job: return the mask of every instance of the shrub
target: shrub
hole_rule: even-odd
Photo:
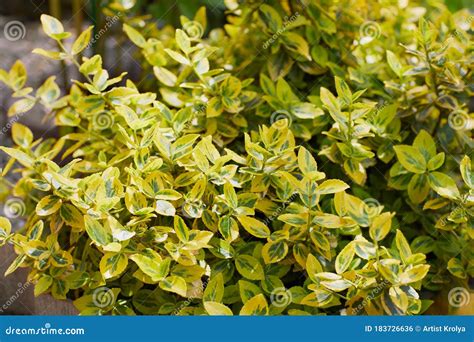
[[[200,9],[193,20],[181,17],[183,29],[157,28],[151,23],[140,29],[131,18],[123,26],[124,32],[139,49],[146,78],[140,85],[125,79],[125,74],[110,78],[99,55],[79,58],[91,39],[91,27],[83,32],[69,48],[64,42],[69,36],[58,20],[44,14],[41,19],[45,33],[59,44],[60,51],[33,50],[37,54],[75,64],[84,79],[75,81],[68,94],[62,95],[53,75],[36,92],[26,86],[27,74],[21,61],[0,74],[0,80],[12,89],[17,100],[9,110],[9,116],[21,114],[41,103],[54,118],[57,126],[69,128],[57,139],[35,139],[30,129],[16,122],[11,129],[15,147],[0,147],[11,158],[2,171],[4,177],[11,169],[21,176],[11,187],[8,203],[18,202],[24,206],[25,222],[19,232],[13,232],[8,218],[0,218],[0,244],[12,243],[18,256],[6,273],[28,266],[36,295],[49,292],[57,299],[71,298],[82,314],[246,314],[422,314],[432,303],[433,294],[457,283],[464,288],[474,273],[472,259],[473,218],[472,117],[468,102],[472,95],[472,34],[460,29],[473,23],[466,10],[453,15],[441,3],[381,5],[373,1],[360,1],[356,11],[349,1],[265,3],[228,1],[228,25],[206,33],[206,9]]]

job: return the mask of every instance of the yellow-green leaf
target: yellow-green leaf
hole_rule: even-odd
[[[352,261],[354,257],[355,251],[354,244],[350,242],[343,248],[336,258],[335,265],[336,272],[339,274],[344,273],[347,269]]]
[[[18,123],[14,123],[12,127],[12,137],[15,143],[18,145],[26,148],[30,146],[33,140],[33,135],[30,129],[27,127],[23,125]]]
[[[233,314],[231,310],[225,305],[218,302],[211,301],[207,301],[205,302],[204,303],[204,307],[208,314],[214,316],[232,316]]]
[[[103,275],[105,279],[113,278],[118,276],[124,272],[127,267],[128,263],[128,259],[126,255],[122,253],[117,253],[109,252],[105,253],[101,260],[99,265],[101,274]]]
[[[389,212],[385,212],[374,218],[370,224],[369,233],[371,237],[374,241],[380,241],[384,239],[389,232],[390,232],[393,214]]]
[[[92,241],[101,246],[105,246],[112,242],[112,235],[111,231],[98,222],[99,221],[87,215],[84,216],[85,227],[88,234]]]
[[[244,216],[238,216],[239,221],[247,232],[256,237],[261,238],[268,238],[270,235],[270,230],[265,224],[258,220],[252,217]]]
[[[394,147],[395,152],[399,161],[405,169],[411,172],[420,174],[426,172],[426,166],[427,162],[421,152],[416,148],[412,146],[404,145],[399,145]]]
[[[160,282],[159,284],[160,288],[166,291],[175,293],[183,297],[186,297],[187,290],[187,286],[186,281],[182,278],[178,276],[170,276],[165,279],[161,281]]]
[[[247,255],[239,255],[235,261],[236,267],[239,273],[246,278],[252,280],[262,280],[265,276],[264,272],[263,267],[259,261],[255,258],[251,256]]]
[[[259,294],[254,297],[250,299],[245,303],[240,312],[240,315],[268,315],[269,311],[267,302],[263,294]]]
[[[78,54],[84,50],[88,45],[91,37],[91,34],[93,27],[91,26],[86,29],[86,30],[82,32],[73,44],[72,49],[72,54],[74,55]]]
[[[37,215],[42,216],[47,216],[52,214],[59,210],[62,204],[62,200],[58,197],[54,196],[46,196],[48,197],[44,197],[40,202],[39,201],[36,207],[36,211]]]
[[[275,263],[280,261],[287,255],[288,251],[288,247],[287,243],[283,241],[279,241],[273,242],[272,241],[265,244],[262,249],[262,256],[266,264],[268,264]]]

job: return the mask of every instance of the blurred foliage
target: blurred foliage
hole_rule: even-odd
[[[82,314],[240,314],[245,315],[290,314],[423,314],[432,303],[433,296],[455,285],[467,289],[474,274],[474,219],[473,114],[468,102],[473,97],[473,16],[465,9],[452,14],[441,1],[417,2],[359,0],[354,8],[353,1],[248,1],[226,0],[226,24],[211,29],[205,7],[189,16],[179,15],[177,27],[140,15],[139,5],[130,0],[115,0],[103,8],[105,15],[121,17],[125,36],[136,46],[145,77],[139,84],[126,79],[126,74],[112,75],[104,69],[102,56],[80,57],[90,44],[93,30],[91,26],[70,44],[63,43],[71,36],[57,19],[46,15],[41,18],[45,33],[58,44],[58,50],[34,49],[41,56],[74,64],[83,77],[62,95],[53,75],[37,91],[27,86],[27,72],[21,61],[0,72],[0,80],[12,90],[15,101],[8,116],[23,114],[39,104],[45,107],[58,125],[73,130],[56,139],[36,140],[29,128],[16,123],[11,131],[15,147],[0,147],[11,158],[1,173],[17,172],[22,177],[8,188],[12,198],[21,204],[26,222],[21,231],[13,232],[9,219],[0,218],[0,244],[12,243],[18,256],[6,273],[28,266],[37,296],[48,291],[57,299],[72,298]]]

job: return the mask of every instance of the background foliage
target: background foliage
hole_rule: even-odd
[[[466,9],[452,14],[442,2],[358,1],[356,7],[352,1],[226,1],[226,25],[211,30],[205,7],[188,17],[180,16],[178,29],[136,16],[130,8],[147,4],[112,0],[104,9],[104,15],[120,17],[125,35],[136,46],[144,76],[134,83],[123,74],[109,75],[99,55],[88,55],[90,41],[96,38],[92,26],[73,39],[56,18],[41,16],[44,33],[57,42],[58,51],[34,49],[40,56],[74,64],[82,75],[64,95],[52,75],[37,91],[27,86],[27,72],[20,61],[0,73],[0,80],[10,88],[17,100],[8,112],[11,118],[43,105],[58,126],[66,128],[58,139],[36,139],[27,127],[17,123],[11,128],[15,147],[0,147],[11,158],[1,173],[9,188],[6,203],[6,217],[26,219],[21,231],[12,231],[9,219],[0,218],[0,244],[12,243],[18,256],[6,274],[27,266],[37,295],[48,292],[58,299],[71,298],[82,314],[422,314],[435,301],[448,301],[454,308],[466,293],[439,296],[454,286],[467,292],[473,273],[473,252],[472,87],[472,17]],[[14,183],[5,178],[9,172],[20,176]]]

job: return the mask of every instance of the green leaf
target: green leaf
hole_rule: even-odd
[[[33,140],[33,134],[29,128],[23,125],[18,123],[14,123],[12,127],[12,137],[15,143],[20,146],[27,148],[30,146]]]
[[[255,258],[251,256],[247,255],[241,255],[236,258],[235,263],[237,269],[240,274],[246,278],[252,280],[261,280],[265,277],[263,268],[260,262]]]
[[[252,217],[244,216],[238,216],[237,218],[246,231],[252,235],[259,238],[268,238],[270,235],[270,230],[265,224],[258,220]]]
[[[271,6],[266,4],[262,4],[258,9],[259,9],[259,14],[266,26],[272,33],[276,33],[278,30],[282,25],[282,20],[278,12]]]
[[[430,187],[428,181],[428,177],[424,174],[415,174],[411,179],[408,185],[408,194],[411,201],[416,204],[423,202],[429,194]]]
[[[459,199],[460,197],[460,193],[453,179],[447,175],[443,173],[439,172],[431,172],[428,178],[429,184],[433,190],[437,192],[440,196],[454,200]]]
[[[57,39],[61,37],[61,35],[64,31],[63,25],[62,25],[60,21],[53,17],[45,14],[42,14],[40,18],[42,23],[43,31],[50,37],[54,39]]]
[[[354,257],[355,251],[354,244],[352,243],[348,243],[341,251],[336,258],[335,265],[336,272],[339,274],[344,273],[347,269],[352,261]]]
[[[175,216],[176,212],[176,210],[172,203],[168,202],[170,201],[162,200],[157,200],[155,204],[155,211],[159,214],[165,216]]]
[[[218,224],[220,234],[221,233],[225,240],[230,242],[238,238],[239,234],[239,230],[237,222],[231,217],[227,215],[220,218]]]
[[[142,34],[138,31],[132,27],[124,23],[123,28],[124,32],[125,32],[132,42],[139,47],[144,48],[146,43],[146,41]]]
[[[112,236],[112,232],[108,229],[99,223],[99,221],[95,219],[88,215],[84,216],[85,227],[86,231],[93,242],[100,246],[104,246],[107,245],[113,241]]]
[[[394,147],[395,152],[399,161],[405,169],[411,172],[420,174],[426,172],[426,161],[422,153],[416,148],[412,146],[404,145],[399,145]]]
[[[183,297],[186,297],[187,290],[187,286],[186,281],[182,278],[178,276],[170,276],[165,279],[161,281],[160,280],[159,287],[162,289],[166,291],[175,293]]]
[[[205,290],[204,289],[203,300],[205,302],[211,301],[214,302],[222,302],[222,300],[224,296],[224,281],[222,273],[219,273],[214,276],[212,276],[210,281],[208,283]]]
[[[232,310],[229,309],[226,305],[216,302],[211,301],[208,301],[204,302],[204,307],[208,314],[214,316],[231,316],[233,315]]]
[[[0,238],[6,238],[11,232],[11,224],[9,220],[7,218],[3,217],[0,216]]]
[[[460,164],[460,168],[462,177],[465,183],[472,189],[474,189],[474,175],[472,163],[470,158],[466,155],[462,160]]]
[[[342,218],[338,216],[330,214],[322,213],[314,215],[313,222],[323,227],[328,228],[341,228],[355,225],[355,223],[352,219],[348,218]]]
[[[28,168],[31,168],[34,162],[34,159],[29,156],[25,153],[17,149],[0,146],[0,150],[1,150],[16,160],[22,165]]]
[[[311,254],[309,254],[307,258],[306,265],[306,270],[308,274],[308,275],[313,282],[319,282],[319,279],[315,276],[319,273],[323,272],[323,269],[320,263],[317,259],[316,257]]]
[[[34,289],[34,293],[35,297],[40,295],[46,292],[51,286],[53,282],[53,278],[51,276],[47,275],[42,275],[38,281],[35,285]]]
[[[91,37],[91,33],[93,28],[93,26],[89,26],[86,30],[82,32],[73,44],[72,49],[71,51],[73,55],[76,55],[83,51],[88,45],[90,41]]]
[[[319,185],[318,186],[316,190],[318,194],[331,194],[344,191],[345,190],[349,188],[349,185],[342,181],[337,179],[331,179],[323,182]]]
[[[291,105],[290,110],[291,113],[296,117],[300,119],[305,119],[307,120],[316,118],[324,115],[324,111],[322,109],[318,108],[314,104],[305,102],[307,103],[299,103]]]
[[[116,277],[122,274],[126,269],[128,264],[128,260],[127,256],[122,253],[117,253],[109,252],[104,254],[99,264],[100,270],[105,279],[108,279]]]
[[[149,276],[152,280],[156,282],[164,279],[168,274],[170,269],[170,265],[171,259],[167,258],[163,260],[159,254],[155,251],[149,248],[147,248],[139,254],[134,254],[130,256],[130,259],[136,263],[142,272]]]
[[[376,216],[373,220],[370,225],[369,233],[371,237],[374,241],[380,241],[384,239],[391,229],[392,222],[392,218],[394,214],[386,212],[380,215]]]
[[[343,98],[342,99],[346,105],[350,105],[352,102],[352,93],[349,87],[345,81],[341,78],[336,76],[335,79],[335,84],[337,93],[339,98]]]
[[[305,147],[300,147],[298,154],[298,165],[302,173],[310,178],[312,178],[317,172],[317,164],[314,158],[309,151],[304,148]]]
[[[447,267],[448,271],[453,275],[458,278],[465,279],[467,278],[467,274],[461,261],[457,258],[451,258],[448,262]]]
[[[288,245],[283,241],[278,241],[274,242],[269,242],[263,246],[262,251],[262,256],[266,264],[276,263],[282,260],[287,255],[288,251]]]
[[[335,297],[330,291],[319,289],[317,289],[312,292],[306,296],[302,299],[301,304],[313,307],[323,307],[327,305],[332,302]]]
[[[184,242],[188,242],[189,240],[189,230],[186,224],[182,218],[178,216],[174,216],[174,229],[176,234],[180,241]]]
[[[396,232],[395,240],[397,248],[400,254],[400,256],[404,263],[407,261],[407,260],[412,254],[409,244],[402,232],[398,229]]]
[[[46,196],[48,197],[44,197],[40,202],[39,201],[36,207],[36,211],[37,215],[42,216],[47,216],[51,215],[60,209],[61,205],[62,205],[62,201],[59,197],[53,196]]]
[[[436,155],[436,144],[434,140],[428,132],[424,130],[421,130],[416,137],[413,143],[413,146],[419,150],[422,154],[424,157],[426,161],[428,161]]]
[[[153,70],[156,77],[160,82],[167,86],[172,87],[176,86],[177,80],[177,76],[167,69],[163,67],[154,67]]]
[[[444,152],[440,152],[429,160],[427,166],[428,170],[433,171],[438,169],[444,164],[445,158],[445,154]]]
[[[430,268],[430,265],[418,265],[413,267],[406,270],[399,275],[399,280],[401,284],[408,284],[416,282],[422,280],[427,274]]]
[[[392,51],[388,50],[386,51],[387,57],[387,61],[390,67],[397,76],[401,78],[403,73],[403,68],[398,58]]]
[[[191,43],[189,38],[186,33],[182,30],[181,29],[177,29],[175,34],[176,42],[178,46],[183,52],[187,54],[189,51],[191,47]]]
[[[248,300],[244,305],[240,311],[240,315],[246,316],[251,315],[267,315],[269,314],[269,310],[267,302],[263,294],[259,294],[254,297]]]

